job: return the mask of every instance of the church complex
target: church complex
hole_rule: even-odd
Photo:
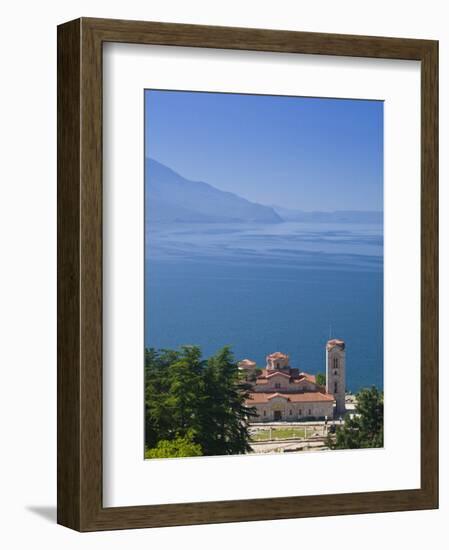
[[[326,344],[326,386],[321,386],[316,382],[315,377],[290,366],[289,355],[279,352],[272,353],[266,357],[266,367],[256,376],[256,363],[248,358],[238,362],[239,370],[245,373],[246,380],[252,384],[252,389],[246,404],[251,407],[255,407],[258,415],[251,421],[255,422],[298,421],[312,419],[337,417],[345,413],[345,344],[343,340],[331,339]]]

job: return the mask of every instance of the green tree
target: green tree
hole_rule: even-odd
[[[172,440],[160,440],[154,448],[146,449],[145,454],[145,459],[160,458],[189,457],[202,456],[202,451],[201,446],[193,442],[191,434],[183,437],[178,437]]]
[[[347,416],[342,427],[337,429],[335,442],[329,442],[331,448],[338,449],[372,448],[383,446],[383,392],[380,392],[374,385],[369,389],[363,389],[356,394],[357,403],[355,413],[352,418]]]
[[[188,432],[194,436],[201,431],[201,411],[204,398],[204,386],[203,377],[204,363],[201,358],[201,352],[199,348],[194,346],[185,346],[181,348],[181,353],[175,362],[171,364],[167,374],[169,383],[168,388],[168,393],[166,400],[169,409],[170,419],[174,431],[177,436],[185,436]]]
[[[326,375],[320,372],[316,374],[315,380],[317,384],[321,386],[325,386],[326,384]]]
[[[171,419],[171,412],[169,400],[169,378],[168,373],[171,365],[179,359],[180,353],[172,350],[163,350],[147,349],[145,352],[145,442],[148,447],[152,447],[156,445],[159,440],[169,439],[175,436]]]
[[[225,347],[208,359],[204,372],[205,393],[202,411],[202,431],[199,440],[206,455],[242,454],[250,450],[249,442],[248,421],[251,417],[256,415],[254,408],[245,405],[251,386],[240,378],[237,364],[234,359],[229,347]]]
[[[255,415],[255,409],[244,404],[251,387],[242,378],[237,365],[229,348],[224,348],[206,361],[202,360],[200,348],[193,346],[184,346],[179,351],[146,349],[145,358],[145,443],[151,453],[168,452],[169,444],[187,437],[191,443],[199,446],[202,455],[240,454],[249,451],[248,419]],[[164,450],[155,451],[161,443]]]

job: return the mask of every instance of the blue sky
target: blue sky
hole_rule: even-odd
[[[206,182],[224,191],[230,191],[255,202],[305,210],[383,210],[383,102],[377,101],[187,92],[147,90],[145,94],[145,138],[146,156],[154,158],[189,179]]]

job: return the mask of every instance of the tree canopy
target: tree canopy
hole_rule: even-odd
[[[330,447],[334,449],[345,449],[366,448],[383,447],[383,392],[379,391],[374,385],[369,389],[363,389],[356,394],[356,402],[357,402],[355,414],[351,417],[347,416],[342,427],[337,429],[335,442],[330,441]]]
[[[184,346],[179,350],[164,350],[146,349],[145,354],[145,438],[147,458],[178,456],[241,454],[250,450],[249,443],[248,421],[255,414],[255,409],[245,405],[250,387],[242,378],[230,349],[225,347],[206,360],[202,358],[200,349],[195,346]],[[178,454],[184,452],[189,454]]]
[[[191,436],[188,435],[184,437],[178,437],[172,440],[160,440],[154,448],[146,449],[145,454],[145,458],[149,459],[152,458],[162,458],[185,457],[201,456],[202,454],[201,446],[193,442]]]

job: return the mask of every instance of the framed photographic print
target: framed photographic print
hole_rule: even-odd
[[[436,508],[438,504],[437,214],[438,154],[438,43],[433,41],[81,18],[58,27],[58,523],[82,531],[273,519]]]

